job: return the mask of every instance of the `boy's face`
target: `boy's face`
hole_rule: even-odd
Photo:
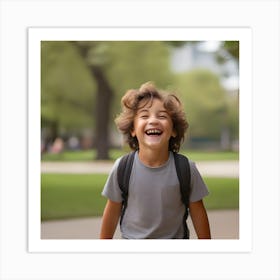
[[[147,101],[143,100],[139,105],[140,109],[139,108],[134,119],[134,129],[131,131],[131,135],[137,137],[139,145],[139,148],[167,149],[168,151],[169,141],[170,137],[175,137],[176,133],[173,128],[173,124],[170,116],[164,107],[163,102],[158,99],[154,99],[151,105],[151,101],[143,107],[141,105]]]

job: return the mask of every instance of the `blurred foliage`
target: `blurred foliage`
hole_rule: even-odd
[[[226,119],[225,120],[227,109],[225,90],[221,86],[218,77],[208,70],[202,69],[198,69],[196,70],[178,75],[177,85],[179,89],[184,89],[182,96],[182,100],[184,100],[188,121],[190,123],[189,132],[190,137],[203,138],[209,138],[216,139],[220,137],[221,129]]]
[[[221,46],[219,50],[217,51],[216,56],[217,61],[221,64],[231,59],[234,59],[238,64],[239,62],[239,41],[224,41]]]
[[[224,41],[222,47],[223,48],[229,53],[238,61],[239,57],[239,41]]]
[[[112,58],[112,62],[106,69],[107,74],[112,86],[115,90],[115,96],[113,109],[112,113],[114,117],[119,111],[120,107],[120,99],[128,89],[135,88],[139,88],[144,82],[153,81],[160,88],[165,88],[173,82],[173,75],[170,69],[170,54],[168,46],[164,42],[156,41],[141,41],[121,42],[117,41],[111,43],[109,51]]]
[[[93,126],[93,105],[95,97],[94,93],[95,85],[83,62],[74,48],[67,42],[53,41],[51,42],[43,41],[41,47],[41,110],[42,126],[46,125],[50,122],[56,122],[60,128],[69,129],[73,129],[91,127]]]

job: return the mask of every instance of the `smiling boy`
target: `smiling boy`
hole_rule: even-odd
[[[162,101],[155,99],[149,102],[146,106],[138,110],[135,117],[134,122],[133,128],[131,132],[132,137],[136,137],[138,141],[139,145],[139,151],[138,155],[140,160],[142,163],[152,167],[156,167],[161,165],[167,161],[169,156],[169,151],[168,147],[170,138],[176,136],[176,132],[173,128],[172,120],[168,113],[164,107]],[[141,101],[139,105],[141,106],[145,101]]]
[[[175,95],[157,90],[152,83],[146,83],[137,90],[128,90],[122,99],[122,113],[116,118],[116,123],[132,150],[136,151],[129,183],[129,192],[127,206],[122,220],[121,227],[122,238],[129,239],[184,239],[184,221],[185,208],[181,198],[180,188],[174,161],[174,153],[178,152],[188,126],[182,106],[179,100]],[[121,159],[117,159],[108,178],[102,193],[108,200],[104,210],[100,239],[112,239],[123,208],[123,199],[121,190],[118,184],[117,171]],[[189,200],[189,211],[198,239],[211,239],[210,230],[207,214],[203,204],[203,198],[209,193],[194,163],[190,161],[190,171],[191,177],[190,181],[191,189]]]

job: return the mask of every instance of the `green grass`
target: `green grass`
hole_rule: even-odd
[[[91,161],[95,159],[96,155],[96,150],[82,150],[80,151],[66,151],[60,154],[51,154],[47,153],[42,155],[42,161]],[[186,155],[194,161],[201,161],[224,160],[238,160],[239,153],[235,152],[217,152],[197,151],[189,150],[191,151],[183,150],[182,149],[181,153]],[[115,160],[122,155],[129,151],[128,150],[118,149],[111,149],[109,153],[111,160]]]
[[[202,151],[188,151],[184,150],[180,152],[185,155],[194,161],[215,161],[234,160],[238,160],[239,158],[239,153],[237,152],[222,152]]]
[[[101,216],[106,202],[105,198],[100,195],[107,177],[107,175],[101,174],[41,174],[41,219],[43,220],[60,219],[91,216]],[[205,178],[205,181],[209,188],[210,194],[204,201],[207,209],[237,209],[239,206],[239,180],[234,178]]]
[[[107,199],[101,196],[101,191],[105,183],[107,176],[102,174],[41,174],[41,220],[68,218],[87,216],[101,216]]]
[[[204,178],[205,182],[208,187],[210,193],[204,200],[205,205],[207,209],[211,210],[232,209],[239,209],[239,178]]]

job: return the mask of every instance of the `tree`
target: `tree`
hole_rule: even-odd
[[[76,46],[87,65],[97,86],[96,105],[96,131],[95,135],[96,137],[97,159],[108,159],[110,121],[119,109],[110,110],[113,108],[119,108],[119,101],[121,97],[127,89],[138,87],[143,83],[150,80],[155,81],[159,86],[170,83],[173,78],[169,69],[169,50],[162,42],[156,41],[149,42],[145,41],[130,42],[128,41],[112,41],[100,42],[91,41],[87,42],[73,42]]]
[[[102,47],[106,47],[106,43],[98,42],[73,42],[77,47],[80,53],[87,65],[91,74],[95,81],[97,86],[97,90],[95,112],[96,123],[95,136],[96,145],[97,153],[97,159],[109,159],[109,129],[110,111],[112,100],[114,93],[110,83],[105,73],[104,69],[106,66],[106,53],[102,52]]]
[[[201,69],[197,69],[183,74],[178,74],[178,86],[183,94],[182,98],[184,102],[187,117],[190,124],[189,135],[192,138],[204,138],[217,140],[221,135],[221,131],[225,121],[225,114],[227,109],[226,104],[226,95],[224,90],[221,86],[218,77],[208,70]]]
[[[223,41],[217,53],[217,59],[220,63],[224,63],[226,60],[234,58],[237,63],[239,63],[239,41]]]
[[[234,136],[234,139],[238,138],[238,89],[234,92],[225,93],[225,89],[220,86],[218,77],[216,77],[216,88],[218,89],[217,93],[222,90],[224,93],[223,99],[215,99],[216,105],[218,106],[219,101],[223,100],[223,104],[220,104],[220,109],[212,116],[208,115],[210,122],[220,115],[216,123],[216,127],[211,128],[213,133],[208,136],[205,134],[203,137],[208,138],[217,139],[218,136],[217,129],[220,125],[220,131],[221,149],[230,149],[230,141]],[[232,68],[233,62],[238,64],[239,58],[239,41],[224,41],[216,45],[219,48],[210,52],[214,52],[216,60],[219,64],[225,64],[229,62]],[[208,131],[206,127],[199,125],[204,120],[205,113],[199,114],[201,113],[190,112],[190,114],[194,119],[192,125],[196,125],[196,129],[190,129],[190,133],[195,137],[202,138],[203,132],[199,132],[197,126],[206,132]],[[180,88],[187,92],[190,91],[190,87],[194,87],[195,75],[198,78],[198,83],[203,80],[202,76],[198,72],[203,69],[196,69],[195,71],[191,71],[194,75],[192,78],[188,78],[194,81],[190,81],[188,85],[186,81],[183,73],[179,79],[182,80],[180,84]],[[198,97],[195,92],[196,91],[208,91],[206,86],[204,90],[198,85],[192,95],[193,100],[189,99],[186,103],[190,104],[190,111],[194,111],[203,108],[203,103],[206,100],[195,101]],[[181,45],[192,45],[202,44],[202,47],[205,42],[187,42]],[[227,70],[220,74],[225,77],[229,74]],[[207,110],[207,106],[201,111]],[[200,86],[204,86],[202,82]],[[206,117],[204,121],[208,121]],[[220,69],[225,69],[226,67]]]
[[[174,76],[170,68],[170,49],[163,41],[114,41],[116,42],[109,42],[110,48],[108,48],[108,52],[111,58],[111,63],[108,63],[106,70],[108,77],[111,82],[112,86],[115,90],[116,97],[114,100],[114,104],[112,112],[112,117],[120,111],[120,100],[122,96],[128,89],[141,87],[140,85],[148,81],[153,81],[160,88],[166,88],[174,84]]]
[[[63,130],[76,130],[90,126],[93,126],[93,120],[92,115],[93,111],[92,106],[94,102],[94,98],[93,94],[95,86],[83,62],[73,47],[66,42],[52,41],[41,41],[41,118],[42,128],[48,128],[49,131],[47,137],[50,142],[53,142],[56,137],[60,135]]]

